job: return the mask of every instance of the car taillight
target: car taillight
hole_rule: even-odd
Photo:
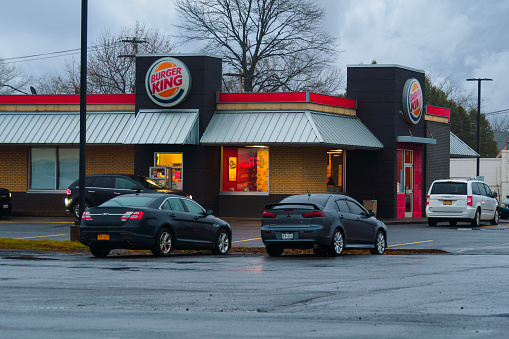
[[[427,198],[426,205],[429,205],[430,201],[430,197],[428,194]]]
[[[92,220],[92,217],[90,211],[84,211],[82,215],[82,220]]]
[[[467,205],[469,206],[473,206],[473,197],[471,196],[467,196]]]
[[[134,219],[141,219],[143,215],[143,212],[141,211],[127,211],[121,216],[121,220]]]
[[[302,214],[302,217],[305,218],[323,217],[325,217],[325,214],[321,211],[314,211],[312,212],[307,212]]]
[[[69,189],[67,189],[66,192],[67,195],[71,195],[71,190]]]
[[[276,218],[277,215],[275,213],[264,211],[262,217],[263,218]]]

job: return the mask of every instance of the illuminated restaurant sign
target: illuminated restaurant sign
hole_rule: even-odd
[[[414,124],[417,124],[420,120],[422,116],[423,112],[423,97],[422,90],[420,84],[418,80],[414,78],[407,80],[404,86],[403,91],[402,99],[404,116],[407,122]]]
[[[177,105],[185,99],[189,93],[191,88],[191,76],[189,70],[183,62],[177,59],[169,57],[164,57],[154,62],[150,67],[145,78],[145,85],[147,93],[153,102],[160,106],[167,107],[171,107]]]

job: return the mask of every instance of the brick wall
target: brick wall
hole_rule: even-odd
[[[86,169],[86,174],[111,173],[134,174],[134,146],[87,146],[86,155],[87,160]]]
[[[5,188],[13,192],[26,192],[28,185],[28,147],[24,146],[11,146],[3,145],[0,148],[0,171],[0,187]]]
[[[315,193],[326,193],[327,169],[328,162],[327,149],[322,147],[294,147],[270,147],[269,160],[269,194],[296,194]]]

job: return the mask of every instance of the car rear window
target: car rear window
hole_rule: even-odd
[[[153,200],[157,199],[152,197],[138,196],[129,196],[123,195],[125,196],[119,196],[107,201],[100,205],[102,207],[111,207],[122,206],[143,207],[148,206]]]
[[[325,206],[329,198],[329,196],[325,195],[294,195],[283,199],[280,203],[291,204],[291,203],[296,204],[302,203],[307,204],[315,204],[323,206]]]
[[[431,194],[439,194],[460,195],[467,195],[467,183],[455,182],[435,182],[432,187]]]
[[[300,204],[290,203],[286,204],[285,202],[285,204],[276,206],[273,207],[274,210],[281,209],[285,210],[288,209],[309,210],[314,210],[314,208],[313,206],[304,204],[305,205]]]

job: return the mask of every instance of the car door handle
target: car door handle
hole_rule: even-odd
[[[175,214],[171,214],[169,215],[171,218],[175,218],[177,216]]]
[[[120,195],[123,193],[118,192],[114,192],[115,195]]]
[[[90,193],[95,193],[95,191],[89,190],[89,191],[86,192]]]
[[[344,219],[344,215],[341,214],[339,217],[340,219]]]

